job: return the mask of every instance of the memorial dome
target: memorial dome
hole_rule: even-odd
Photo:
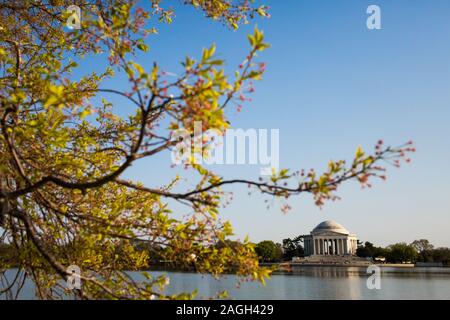
[[[346,234],[348,235],[349,233],[342,225],[336,222],[331,220],[327,220],[318,224],[312,231],[313,235],[315,233],[327,231],[334,232],[342,234]]]

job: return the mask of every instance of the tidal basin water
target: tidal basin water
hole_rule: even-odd
[[[358,299],[450,299],[450,268],[395,268],[385,267],[381,268],[381,289],[369,289],[366,284],[369,276],[366,272],[367,268],[354,267],[310,266],[294,267],[293,272],[273,275],[267,282],[265,287],[255,282],[242,283],[238,288],[235,276],[229,275],[217,280],[209,276],[194,273],[172,272],[151,272],[155,275],[167,274],[170,278],[170,286],[166,293],[189,292],[198,289],[198,298],[210,297],[223,290],[227,290],[231,299],[313,299],[317,300]],[[32,283],[26,283],[19,298],[24,299],[34,299],[34,289]],[[136,272],[134,276],[137,281],[142,277]],[[9,270],[10,276],[14,276],[13,270]]]

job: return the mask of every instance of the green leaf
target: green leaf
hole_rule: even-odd
[[[361,146],[358,146],[358,147],[355,154],[355,159],[358,159],[362,157],[363,155],[364,157],[364,151],[363,151]]]
[[[149,49],[148,45],[147,45],[143,43],[139,43],[137,46],[138,49],[142,51],[147,52],[149,51]]]
[[[202,58],[202,62],[204,63],[208,61],[214,54],[216,49],[216,48],[214,44],[208,49],[203,49]]]

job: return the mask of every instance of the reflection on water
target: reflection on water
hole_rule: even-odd
[[[325,266],[321,267],[315,266],[293,266],[291,275],[300,275],[316,277],[327,278],[333,277],[334,278],[347,278],[351,277],[358,276],[365,274],[365,269],[357,267],[341,267]]]
[[[154,275],[168,274],[171,279],[171,285],[166,293],[190,292],[198,288],[200,298],[213,296],[222,291],[227,290],[232,298],[241,299],[450,299],[450,268],[382,268],[381,281],[381,290],[369,290],[366,285],[369,274],[366,273],[366,268],[357,267],[315,266],[300,266],[293,268],[292,273],[282,273],[274,274],[264,288],[260,283],[248,282],[243,283],[238,287],[235,276],[229,275],[217,280],[209,276],[193,273],[154,271]],[[34,295],[32,283],[26,283],[20,298],[25,299],[32,299]],[[136,280],[142,279],[139,273],[132,273]],[[13,277],[16,273],[10,270],[9,274]]]

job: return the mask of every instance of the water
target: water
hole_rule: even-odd
[[[381,279],[381,289],[368,289],[367,284],[368,275],[365,268],[351,267],[336,267],[328,266],[320,267],[305,266],[295,268],[292,273],[274,274],[267,282],[265,287],[259,283],[251,282],[244,283],[237,287],[236,278],[233,274],[217,280],[209,276],[193,273],[171,272],[152,272],[156,275],[167,274],[170,278],[170,287],[166,293],[189,292],[197,288],[199,292],[198,298],[214,296],[218,292],[227,290],[231,298],[240,299],[364,299],[450,299],[450,268],[382,268]],[[33,299],[34,291],[31,283],[27,283],[20,296],[21,299]],[[139,273],[133,273],[136,280],[140,279]],[[7,275],[14,276],[14,271],[10,270]]]

